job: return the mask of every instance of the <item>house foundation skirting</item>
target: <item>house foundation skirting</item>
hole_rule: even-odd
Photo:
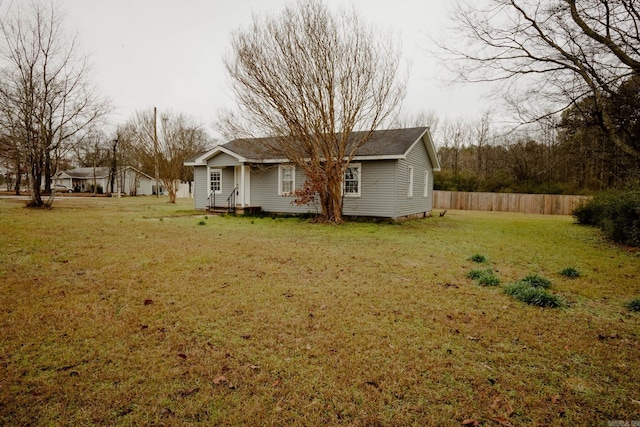
[[[235,212],[239,215],[247,215],[258,214],[262,211],[260,206],[245,206],[243,207],[236,207]]]
[[[401,222],[410,220],[423,219],[432,216],[432,211],[427,211],[399,217],[395,218],[384,217],[364,216],[344,215],[345,219],[353,221],[394,222]],[[312,213],[299,213],[295,214],[282,212],[272,212],[262,211],[260,206],[253,206],[239,207],[238,205],[233,213],[237,215],[262,215],[269,216],[269,215],[285,217],[311,217],[315,215]],[[228,210],[225,208],[218,208],[214,209],[210,208],[206,210],[212,214],[229,214]]]

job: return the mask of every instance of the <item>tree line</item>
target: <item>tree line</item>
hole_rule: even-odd
[[[452,20],[455,30],[437,43],[443,63],[456,74],[459,81],[480,83],[489,86],[503,99],[520,124],[530,125],[527,131],[511,133],[498,139],[496,144],[446,142],[441,153],[448,167],[442,175],[445,186],[457,186],[459,181],[469,188],[512,189],[523,191],[578,192],[639,185],[640,143],[640,10],[636,0],[488,0],[484,2],[457,2]],[[487,168],[495,165],[490,178],[476,167],[468,167],[470,162],[478,167],[485,156]]]
[[[491,113],[487,113],[475,120],[430,121],[443,171],[435,174],[434,187],[440,190],[564,194],[588,194],[607,189],[637,187],[640,183],[640,163],[632,151],[640,149],[640,76],[633,76],[624,81],[612,96],[607,97],[603,107],[614,131],[623,144],[616,143],[597,122],[601,113],[593,109],[593,100],[587,96],[559,114],[546,116],[520,129],[506,131],[503,127],[498,128],[493,122]]]

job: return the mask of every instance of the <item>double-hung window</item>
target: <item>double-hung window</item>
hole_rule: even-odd
[[[351,164],[345,169],[344,184],[344,196],[351,197],[360,197],[361,193],[361,164]]]
[[[428,197],[429,193],[429,171],[427,170],[425,170],[424,175],[424,188],[423,197]]]
[[[210,193],[222,194],[222,169],[210,169]]]
[[[295,190],[295,166],[291,165],[279,165],[279,183],[278,194],[284,196],[293,194]]]
[[[413,166],[409,166],[408,169],[408,186],[407,197],[413,197],[413,190],[414,178],[413,174],[414,170]]]

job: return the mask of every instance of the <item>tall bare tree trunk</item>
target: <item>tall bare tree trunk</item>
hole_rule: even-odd
[[[399,81],[399,51],[392,36],[362,23],[356,11],[333,13],[321,0],[306,0],[285,8],[280,15],[261,18],[255,15],[251,28],[236,32],[232,38],[233,56],[225,62],[240,109],[238,114],[230,114],[220,122],[228,138],[269,137],[268,148],[302,170],[306,176],[304,187],[295,190],[297,204],[313,203],[317,191],[324,221],[342,222],[342,175],[360,148],[370,140],[373,131],[393,120],[404,93],[404,83]],[[356,138],[352,138],[356,131],[365,131]]]
[[[42,151],[31,148],[29,156],[30,172],[30,186],[31,200],[28,206],[33,207],[40,207],[44,206],[42,198],[41,190],[43,166],[43,155]],[[33,145],[37,146],[40,143],[37,141],[32,141]],[[31,139],[38,139],[32,136]]]
[[[22,180],[22,175],[21,162],[20,158],[17,154],[16,157],[15,162],[16,180],[14,189],[16,195],[20,195]]]

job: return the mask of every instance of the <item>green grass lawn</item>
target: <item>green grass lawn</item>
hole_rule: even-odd
[[[444,216],[396,224],[356,222],[335,227],[294,218],[214,217],[195,212],[191,200],[179,200],[175,206],[151,197],[114,199],[61,197],[50,211],[25,209],[22,202],[0,199],[0,425],[396,425],[514,425],[607,425],[608,420],[640,420],[640,313],[630,312],[623,304],[640,295],[640,253],[602,241],[598,230],[575,225],[570,217],[451,211]],[[535,273],[553,281],[549,291],[563,298],[564,308],[540,308],[526,305],[503,293],[504,286]],[[500,280],[500,286],[480,286],[467,276],[471,270],[491,268]],[[573,280],[559,273],[570,266],[581,273]],[[488,260],[480,266],[469,258],[480,253]]]

